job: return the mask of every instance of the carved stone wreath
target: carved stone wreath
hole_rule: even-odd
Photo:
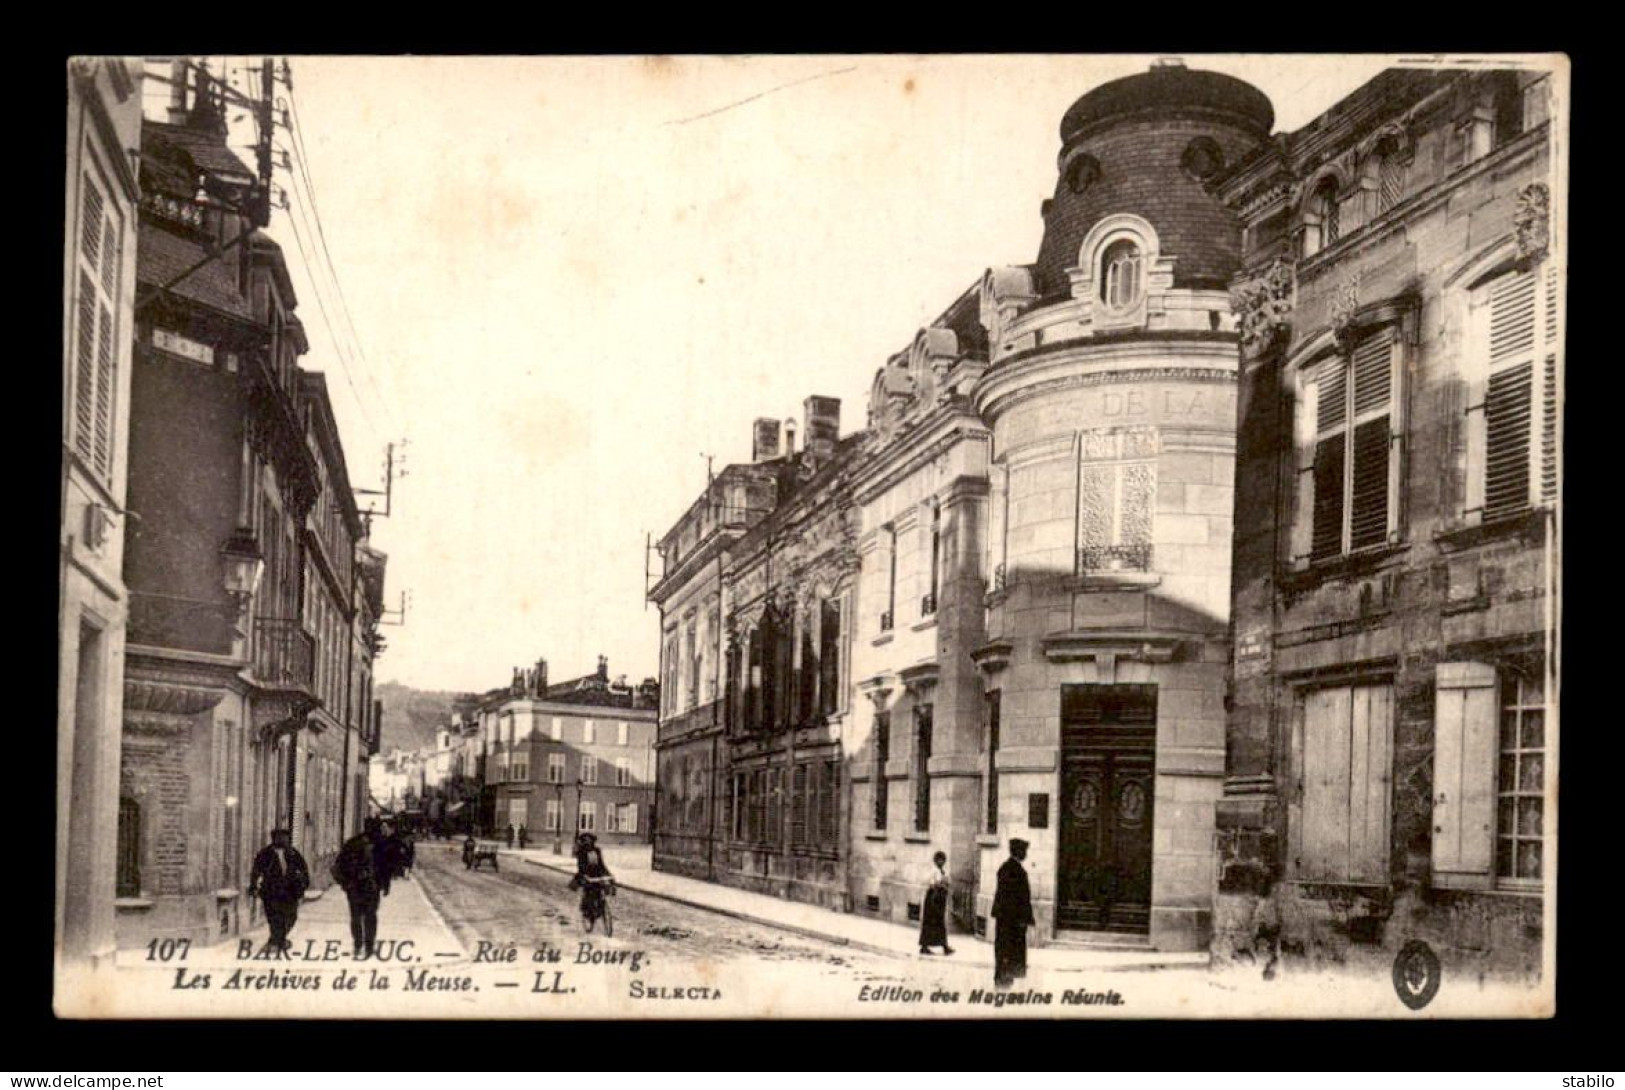
[[[1237,283],[1231,289],[1231,307],[1236,316],[1243,346],[1249,353],[1257,354],[1268,350],[1275,342],[1277,335],[1290,325],[1295,296],[1295,264],[1282,257],[1277,259],[1257,277]]]

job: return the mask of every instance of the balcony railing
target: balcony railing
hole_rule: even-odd
[[[920,612],[922,617],[928,617],[934,614],[937,609],[937,595],[934,593],[928,593],[922,597]]]
[[[1149,542],[1148,543],[1082,547],[1078,551],[1078,570],[1080,574],[1120,572],[1146,572],[1151,570],[1152,546]]]
[[[885,632],[892,631],[894,619],[893,611],[889,610],[882,613],[880,617],[880,631]]]
[[[148,210],[160,217],[199,229],[205,225],[206,206],[200,202],[175,197],[160,193],[151,193],[146,196],[143,202]]]
[[[258,618],[254,625],[253,670],[255,678],[273,687],[300,687],[308,689],[313,688],[315,655],[314,639],[294,618]]]

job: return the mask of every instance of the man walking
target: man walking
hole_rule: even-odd
[[[332,867],[333,877],[344,891],[348,901],[355,959],[364,960],[373,954],[376,942],[377,918],[380,896],[376,857],[381,834],[381,821],[369,816],[362,832],[344,843]]]
[[[271,843],[257,854],[252,865],[249,887],[250,896],[260,896],[264,906],[270,934],[265,950],[277,950],[277,957],[286,958],[289,945],[288,934],[296,923],[298,910],[303,895],[310,885],[310,875],[306,861],[291,844],[291,832],[285,828],[271,831]]]
[[[999,987],[1009,987],[1015,978],[1026,976],[1027,943],[1027,927],[1034,923],[1029,880],[1023,864],[1028,848],[1028,841],[1021,839],[1012,839],[1009,846],[1011,856],[999,869],[991,914],[996,922],[995,949],[995,984]]]

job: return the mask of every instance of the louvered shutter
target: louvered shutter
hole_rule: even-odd
[[[89,276],[81,272],[79,279],[79,295],[77,303],[75,350],[74,429],[74,448],[79,455],[88,461],[92,456],[95,409],[96,353],[96,327],[97,305],[94,286]]]
[[[95,425],[93,449],[93,463],[97,472],[105,477],[111,473],[111,444],[114,353],[112,311],[104,305],[98,308],[100,319],[97,334],[97,345],[95,413]]]
[[[1317,382],[1318,396],[1313,463],[1313,505],[1311,557],[1316,560],[1337,556],[1342,552],[1345,499],[1348,411],[1348,372],[1346,362],[1339,357],[1321,363]]]
[[[804,846],[808,841],[809,779],[809,765],[804,762],[795,766],[793,775],[792,796],[791,841],[793,845]]]
[[[1531,273],[1519,271],[1501,277],[1488,286],[1487,312],[1488,374],[1483,398],[1484,444],[1482,514],[1488,521],[1524,509],[1530,503],[1531,471],[1532,385],[1537,351],[1536,280]]]
[[[1558,493],[1559,419],[1558,357],[1561,347],[1559,324],[1560,292],[1557,267],[1551,266],[1544,271],[1545,287],[1544,297],[1542,403],[1540,456],[1541,502],[1556,503]]]
[[[1293,516],[1290,529],[1289,553],[1295,567],[1305,567],[1311,559],[1315,475],[1314,470],[1315,439],[1319,394],[1319,382],[1315,372],[1310,372],[1304,381],[1295,419],[1296,445],[1296,491]]]
[[[1494,841],[1494,772],[1496,757],[1496,676],[1493,667],[1478,663],[1440,663],[1436,675],[1434,756],[1433,760],[1432,861],[1434,884],[1445,888],[1486,888],[1490,883]]]
[[[1350,496],[1349,549],[1358,549],[1387,542],[1390,528],[1390,453],[1392,441],[1391,416],[1393,381],[1393,338],[1387,329],[1362,341],[1352,355],[1354,428]]]

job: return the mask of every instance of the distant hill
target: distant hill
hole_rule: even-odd
[[[448,724],[456,700],[466,694],[447,691],[424,691],[396,682],[386,682],[376,686],[374,695],[382,704],[383,714],[380,753],[386,753],[396,749],[413,749],[434,744],[435,732]]]

